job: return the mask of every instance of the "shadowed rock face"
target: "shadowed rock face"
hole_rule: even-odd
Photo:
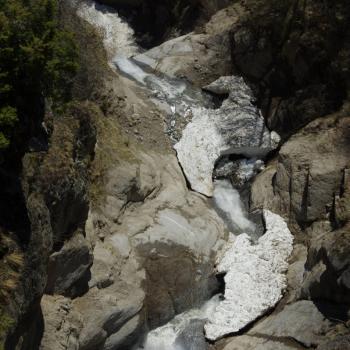
[[[163,42],[171,36],[178,36],[192,30],[197,26],[204,23],[215,12],[233,2],[232,0],[145,0],[103,0],[100,2],[109,5],[117,9],[128,21],[134,29],[140,45],[146,48],[155,46]]]
[[[86,289],[87,280],[80,280],[91,264],[91,256],[83,243],[85,239],[81,236],[88,213],[88,179],[87,170],[93,155],[96,137],[95,130],[92,120],[92,109],[89,103],[82,104],[76,103],[66,110],[66,114],[52,119],[49,114],[44,121],[50,136],[50,149],[46,152],[31,152],[26,154],[23,159],[22,184],[31,229],[31,233],[28,245],[25,250],[25,262],[23,270],[23,276],[16,291],[14,299],[16,303],[12,310],[14,319],[18,317],[19,322],[18,327],[8,340],[8,348],[12,347],[22,338],[23,349],[34,347],[42,330],[41,320],[42,316],[38,302],[47,287],[50,293],[57,291],[64,294],[75,295]],[[67,254],[70,248],[64,246],[64,241],[71,239],[71,242],[78,240],[75,244],[75,259],[70,257],[71,264],[67,264],[68,260]],[[59,260],[61,255],[61,264],[55,267],[55,260]],[[29,324],[37,324],[37,329],[30,329]],[[50,275],[49,285],[47,285],[48,272]],[[51,274],[48,265],[52,267]],[[76,259],[79,255],[83,259]],[[50,256],[53,252],[54,257]]]
[[[260,99],[259,103],[262,107],[267,118],[268,126],[280,133],[282,137],[287,137],[313,119],[326,115],[337,110],[345,99],[349,88],[349,54],[350,30],[348,25],[350,18],[350,4],[346,1],[340,1],[335,5],[329,2],[309,1],[266,1],[247,0],[243,2],[250,14],[242,18],[240,28],[232,32],[232,57],[237,68],[246,77],[256,86]]]

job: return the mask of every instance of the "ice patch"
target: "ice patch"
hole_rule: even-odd
[[[285,273],[288,268],[288,259],[293,249],[293,237],[283,219],[279,216],[265,209],[264,214],[266,226],[266,233],[258,240],[257,244],[253,244],[250,237],[246,234],[242,234],[234,238],[233,236],[217,268],[219,273],[225,273],[225,298],[219,304],[211,315],[205,326],[206,337],[211,340],[216,340],[228,334],[237,332],[275,306],[282,297],[287,284]]]

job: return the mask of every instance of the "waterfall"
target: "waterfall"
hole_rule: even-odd
[[[229,228],[235,233],[243,233],[241,232],[251,233],[255,231],[255,225],[247,218],[243,209],[243,205],[240,198],[239,192],[231,185],[230,181],[226,180],[216,180],[214,183],[214,193],[213,197],[215,205],[220,213],[222,214],[225,219],[227,223]]]
[[[175,318],[165,325],[149,332],[143,347],[137,349],[152,350],[205,350],[207,345],[204,337],[203,328],[204,324],[214,312],[219,303],[219,296],[217,295],[208,301],[199,309],[193,309],[178,315]]]
[[[98,30],[103,38],[103,44],[107,53],[110,62],[116,55],[120,56],[129,57],[139,52],[139,49],[135,42],[134,33],[133,29],[124,21],[119,16],[117,12],[110,7],[102,5],[90,0],[81,2],[77,11],[77,14],[88,22]]]

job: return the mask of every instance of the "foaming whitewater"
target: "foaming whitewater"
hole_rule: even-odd
[[[139,49],[135,42],[133,29],[124,21],[119,16],[117,12],[113,8],[103,5],[98,4],[94,1],[88,0],[80,3],[77,12],[78,16],[84,19],[96,28],[100,33],[103,39],[103,43],[109,59],[111,60],[118,55],[126,57],[129,57],[139,52]]]
[[[246,217],[240,197],[239,192],[231,185],[230,181],[226,180],[215,180],[214,183],[214,192],[213,196],[214,202],[219,211],[225,218],[228,225],[230,229],[237,233],[245,232],[250,233],[255,231],[255,224],[253,223]]]
[[[150,350],[205,350],[206,346],[205,339],[203,332],[203,328],[204,324],[214,312],[219,303],[219,296],[216,295],[199,309],[193,309],[178,315],[175,318],[165,325],[151,331],[148,335],[144,345],[139,349]],[[188,334],[189,331],[190,337]]]
[[[148,93],[151,92],[150,97],[161,109],[170,114],[177,114],[183,117],[185,114],[187,109],[196,107],[197,106],[212,106],[211,98],[200,89],[192,86],[183,80],[166,76],[162,74],[155,75],[155,74],[149,72],[149,70],[146,66],[139,63],[132,57],[127,57],[118,55],[113,58],[113,63],[118,70],[127,77],[136,81],[147,89]]]

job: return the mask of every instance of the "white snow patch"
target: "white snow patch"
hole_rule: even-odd
[[[264,120],[260,112],[254,105],[253,93],[241,77],[229,76],[220,78],[204,89],[220,94],[228,93],[229,97],[225,100],[219,109],[192,108],[193,119],[183,131],[182,137],[175,147],[179,161],[193,190],[212,197],[213,191],[212,174],[216,160],[221,156],[227,154],[242,154],[249,158],[253,157],[262,158],[269,152],[277,147],[279,140],[278,134],[269,132],[265,125]]]
[[[293,243],[293,237],[284,221],[280,216],[265,209],[264,214],[267,231],[258,241],[255,246],[247,234],[241,234],[231,241],[222,259],[218,265],[218,273],[225,273],[225,299],[221,301],[205,326],[206,337],[211,340],[216,340],[230,333],[237,332],[276,305],[281,298],[287,285],[285,274],[288,268],[288,259],[292,251]]]
[[[212,174],[215,162],[219,157],[224,143],[221,135],[215,125],[215,121],[210,110],[203,108],[192,108],[192,120],[183,131],[182,138],[174,147],[177,152],[177,156],[186,176],[190,182],[193,190],[208,195],[212,195],[213,186],[212,181]]]

